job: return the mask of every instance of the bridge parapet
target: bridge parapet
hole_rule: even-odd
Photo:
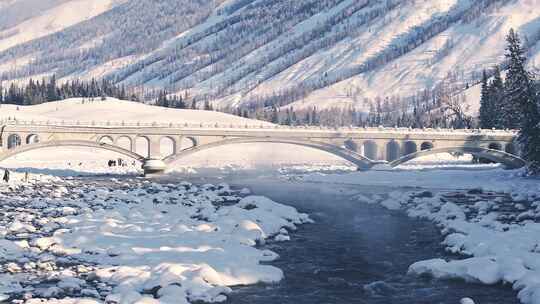
[[[254,124],[210,123],[192,123],[170,122],[166,123],[150,122],[116,121],[82,121],[48,120],[44,121],[40,120],[21,120],[13,118],[0,119],[0,125],[16,126],[53,127],[72,127],[121,128],[154,128],[164,129],[168,128],[175,129],[229,129],[240,130],[245,129],[250,130],[259,129],[257,130],[305,131],[322,132],[320,131],[333,132],[361,132],[374,133],[421,134],[456,134],[479,135],[506,135],[515,136],[519,132],[516,130],[482,129],[453,129],[431,128],[379,127],[358,127],[354,126],[346,127],[316,126],[301,125],[293,126],[269,124],[269,123]]]

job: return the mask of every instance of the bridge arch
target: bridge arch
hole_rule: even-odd
[[[386,160],[389,161],[393,161],[399,158],[400,156],[400,146],[398,142],[394,140],[392,140],[386,144]]]
[[[421,151],[433,149],[434,148],[434,144],[432,142],[426,141],[427,142],[422,142],[420,149]]]
[[[362,146],[362,155],[367,158],[372,160],[376,160],[377,159],[378,147],[375,141],[369,140],[367,141],[365,141]]]
[[[349,150],[351,151],[358,152],[358,147],[357,143],[353,140],[351,139],[347,139],[344,143],[344,147]]]
[[[115,144],[117,146],[127,150],[134,151],[133,146],[133,140],[131,137],[123,135],[117,138]]]
[[[169,136],[164,136],[160,138],[160,143],[159,141],[160,147],[160,152],[162,157],[165,158],[172,155],[176,154],[176,141],[173,137]]]
[[[502,146],[501,144],[497,142],[494,142],[489,144],[488,149],[494,150],[498,150],[502,151],[503,149],[502,150]]]
[[[107,135],[104,135],[100,137],[98,141],[100,143],[112,145],[116,142],[114,140],[111,136]]]
[[[504,150],[507,153],[516,155],[517,154],[517,150],[514,144],[515,143],[507,143]]]
[[[85,147],[96,148],[110,151],[118,153],[138,161],[144,161],[146,158],[136,153],[122,148],[114,145],[105,144],[92,141],[70,140],[62,140],[60,141],[54,141],[42,142],[34,144],[21,146],[13,149],[7,150],[0,154],[0,161],[4,160],[19,154],[30,151],[35,150],[52,147]]]
[[[198,142],[196,138],[189,136],[185,137],[183,137],[180,144],[180,148],[182,151],[191,149],[198,146]],[[178,150],[177,152],[179,152]]]
[[[39,135],[35,134],[31,134],[26,137],[26,144],[35,144],[40,142],[40,140]]]
[[[135,139],[135,152],[140,155],[142,155],[145,157],[149,157],[150,155],[150,147],[151,141],[149,140],[151,139],[146,136],[142,135],[138,135]]]
[[[526,165],[526,162],[518,156],[498,150],[480,147],[460,146],[462,147],[449,147],[424,150],[411,154],[406,155],[389,163],[390,166],[395,167],[412,160],[424,156],[442,153],[460,153],[471,154],[477,157],[488,159],[494,162],[501,163],[510,169],[515,169],[520,168]]]
[[[267,137],[265,138],[242,138],[226,139],[203,145],[196,145],[190,148],[181,151],[164,159],[164,163],[168,164],[172,163],[182,158],[207,149],[234,144],[257,143],[267,143],[288,144],[316,149],[329,153],[355,164],[359,169],[366,170],[372,167],[375,163],[371,160],[353,151],[330,144],[308,140],[304,140],[284,138],[275,138]]]
[[[7,139],[7,147],[9,150],[14,149],[20,146],[21,146],[22,142],[21,137],[17,134],[10,134]]]
[[[417,146],[416,142],[412,141],[406,141],[404,144],[404,153],[405,155],[409,154],[416,153],[418,149]]]

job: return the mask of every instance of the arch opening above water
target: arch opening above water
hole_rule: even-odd
[[[321,142],[306,140],[302,140],[283,138],[236,138],[234,139],[227,139],[204,145],[196,145],[190,148],[181,151],[164,159],[165,164],[170,164],[182,158],[208,149],[235,144],[262,143],[287,144],[315,149],[332,154],[353,164],[362,170],[370,169],[375,163],[371,160],[353,151],[344,148]]]
[[[114,144],[114,140],[111,136],[105,135],[106,136],[101,136],[98,142],[104,144],[112,145]]]
[[[517,155],[517,151],[515,145],[512,143],[507,143],[505,147],[505,152],[511,154]]]
[[[180,149],[183,151],[191,149],[197,146],[198,144],[196,139],[192,137],[184,137],[181,139],[180,146],[179,150]]]
[[[429,142],[423,142],[421,145],[421,151],[433,149],[434,147],[433,143]]]
[[[130,137],[126,136],[121,136],[116,139],[116,146],[118,146],[126,150],[133,151],[133,141]]]
[[[145,136],[138,136],[135,141],[135,152],[140,155],[141,155],[146,158],[150,156],[150,139]]]
[[[165,136],[160,139],[160,154],[162,158],[165,158],[175,154],[176,152],[176,143],[174,138],[167,136]]]
[[[388,142],[386,146],[386,160],[390,162],[395,160],[399,158],[400,156],[400,147],[399,143],[393,140],[389,142]]]
[[[502,151],[503,149],[502,150],[502,145],[499,143],[493,142],[495,143],[490,143],[488,147],[489,149],[494,150],[498,150]]]
[[[27,136],[26,140],[26,144],[35,144],[40,142],[40,139],[38,135],[36,134],[31,134]]]
[[[404,153],[405,155],[415,153],[417,152],[417,144],[413,141],[406,141],[404,145]]]
[[[349,139],[345,141],[344,146],[347,149],[351,151],[358,152],[358,146],[356,142],[351,139]]]
[[[372,160],[376,160],[377,158],[378,149],[377,148],[377,144],[373,141],[367,141],[363,143],[362,148],[362,152],[361,154],[365,157]]]
[[[21,137],[17,134],[10,134],[8,137],[7,144],[7,148],[10,150],[14,149],[20,146],[21,146],[22,142]]]
[[[497,163],[501,163],[509,169],[515,169],[520,168],[526,165],[526,162],[522,159],[515,155],[504,152],[504,151],[480,147],[475,147],[464,146],[460,147],[452,147],[424,150],[411,154],[406,155],[389,163],[390,166],[395,167],[417,158],[425,156],[443,153],[459,153],[470,154],[477,157],[484,158]]]

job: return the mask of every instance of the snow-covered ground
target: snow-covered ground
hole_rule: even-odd
[[[104,300],[108,303],[187,303],[191,301],[219,302],[225,300],[230,286],[279,281],[284,275],[278,268],[260,263],[278,258],[274,252],[253,247],[269,240],[288,241],[288,231],[293,230],[299,225],[310,221],[307,215],[263,197],[249,195],[249,190],[233,191],[226,184],[197,186],[187,183],[163,185],[140,179],[118,181],[113,178],[102,183],[47,177],[31,176],[28,182],[21,182],[22,174],[14,173],[10,185],[0,184],[0,198],[2,202],[1,241],[0,258],[2,270],[0,276],[0,301],[17,300],[21,303],[100,303]]]
[[[270,125],[270,123],[240,117],[219,112],[211,111],[165,108],[135,102],[120,100],[113,98],[107,98],[105,101],[100,98],[73,98],[60,101],[52,102],[31,106],[0,105],[0,119],[4,119],[9,118],[21,120],[48,121],[54,121],[58,122],[63,120],[72,122],[79,121],[88,123],[93,121],[98,122],[116,122],[135,123],[139,122],[144,123],[190,123],[188,124],[201,123],[211,124],[218,123],[222,124],[255,125]]]

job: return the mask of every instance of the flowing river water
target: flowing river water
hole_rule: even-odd
[[[416,261],[434,258],[463,258],[446,253],[441,245],[442,237],[432,222],[408,218],[402,211],[390,211],[378,206],[362,203],[351,198],[356,194],[384,194],[394,190],[388,187],[325,185],[271,178],[258,178],[254,176],[232,176],[221,178],[205,176],[194,182],[225,182],[236,188],[249,187],[254,194],[267,196],[275,201],[292,206],[303,212],[308,213],[315,223],[302,226],[290,236],[292,241],[266,244],[265,246],[279,254],[280,258],[271,264],[283,270],[285,277],[280,283],[268,285],[264,284],[234,288],[227,303],[267,304],[272,303],[290,304],[311,303],[459,303],[463,297],[473,298],[476,303],[519,303],[511,286],[494,285],[488,286],[457,281],[441,281],[407,275],[407,268]]]

